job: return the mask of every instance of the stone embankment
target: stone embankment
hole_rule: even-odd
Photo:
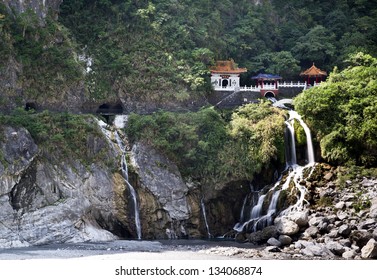
[[[339,168],[334,168],[324,164],[318,164],[310,178],[303,182],[309,191],[305,198],[310,202],[310,206],[304,211],[291,213],[285,216],[276,218],[273,226],[267,227],[260,231],[244,235],[238,239],[257,244],[267,244],[264,254],[264,258],[293,258],[304,259],[308,258],[329,259],[372,259],[377,258],[377,178],[364,176],[358,174],[354,176],[345,174],[345,169]],[[247,250],[243,253],[247,257]]]

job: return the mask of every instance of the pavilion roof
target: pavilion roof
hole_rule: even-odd
[[[306,70],[301,72],[300,75],[301,76],[317,77],[320,76],[327,76],[327,74],[326,72],[321,70],[315,66],[314,62],[313,61],[313,65],[309,68]]]
[[[282,79],[282,77],[277,75],[271,74],[270,74],[261,73],[256,76],[252,76],[251,78],[253,79],[262,80],[277,80]]]
[[[238,74],[242,73],[247,72],[247,69],[245,68],[238,68],[233,59],[230,60],[220,61],[216,61],[216,65],[211,67],[210,69],[211,73],[234,74]]]

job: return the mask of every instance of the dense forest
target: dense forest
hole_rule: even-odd
[[[373,56],[377,56],[377,1],[359,0],[355,1],[343,0],[330,1],[318,0],[299,1],[295,0],[277,1],[256,0],[226,1],[198,0],[183,1],[171,0],[145,1],[121,0],[66,0],[61,4],[57,22],[52,14],[46,17],[46,24],[41,24],[31,10],[17,16],[8,15],[4,6],[0,3],[0,58],[15,52],[18,61],[23,62],[25,75],[30,82],[27,90],[38,92],[58,89],[61,85],[85,79],[87,92],[95,99],[108,98],[119,92],[125,93],[134,98],[142,96],[151,101],[167,98],[181,100],[196,92],[202,93],[209,90],[208,68],[214,61],[232,58],[241,66],[250,70],[242,77],[245,84],[251,83],[249,77],[259,72],[268,72],[282,75],[286,80],[299,78],[298,74],[314,62],[321,69],[331,71],[335,65],[341,69],[347,66],[344,62],[350,53],[361,51]],[[89,60],[91,65],[84,75],[81,70]],[[51,79],[57,74],[61,79]]]
[[[206,0],[158,0],[154,1],[114,0],[64,0],[58,11],[53,11],[41,20],[31,9],[19,14],[9,11],[4,4],[0,4],[0,57],[4,62],[12,56],[22,67],[23,94],[28,97],[59,100],[61,89],[79,85],[85,88],[78,94],[83,94],[98,102],[123,98],[128,101],[141,100],[147,104],[163,100],[182,101],[195,95],[204,96],[211,91],[208,68],[217,60],[233,59],[242,67],[247,67],[248,71],[240,79],[245,84],[250,84],[252,75],[262,72],[280,74],[285,80],[300,79],[299,72],[315,63],[319,68],[332,73],[325,86],[307,91],[298,98],[295,104],[298,110],[308,121],[321,148],[323,158],[336,163],[352,162],[357,164],[374,165],[376,158],[375,104],[374,97],[375,92],[377,44],[377,0],[338,0],[334,1],[314,0],[297,1],[237,0],[218,1]],[[281,159],[276,150],[261,149],[259,155],[255,150],[240,164],[235,148],[228,152],[227,147],[237,147],[259,139],[253,123],[247,124],[247,119],[258,119],[255,114],[273,114],[261,105],[259,109],[245,108],[226,116],[212,109],[180,115],[162,112],[146,117],[131,116],[130,137],[135,140],[150,137],[153,145],[162,149],[182,167],[185,173],[190,172],[199,177],[205,173],[214,178],[223,178],[229,175],[226,170],[233,168],[235,173],[244,173],[248,179],[272,158]],[[223,165],[223,158],[234,159],[233,166]],[[268,131],[259,135],[264,139],[269,139]],[[0,102],[6,102],[7,96],[0,96]],[[249,166],[247,170],[242,170],[242,164]],[[178,156],[184,147],[183,157]],[[282,123],[278,122],[280,134]],[[251,159],[258,161],[249,165]],[[277,141],[274,147],[282,144]],[[215,167],[210,162],[217,162]]]

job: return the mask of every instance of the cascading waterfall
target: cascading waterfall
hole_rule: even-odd
[[[201,202],[201,208],[203,216],[203,217],[205,224],[207,232],[207,234],[208,238],[212,238],[212,236],[210,232],[209,226],[207,218],[205,204],[204,205],[204,200],[202,197],[200,204]]]
[[[265,194],[260,194],[257,203],[253,205],[249,216],[245,209],[249,208],[245,205],[247,198],[245,198],[240,217],[240,222],[235,225],[234,228],[237,232],[250,231],[254,232],[272,224],[273,222],[273,217],[277,215],[277,208],[279,196],[282,190],[286,190],[290,187],[290,183],[293,182],[295,187],[298,191],[297,202],[281,212],[280,216],[289,214],[290,212],[303,210],[307,201],[305,200],[306,188],[299,183],[303,181],[303,171],[307,168],[311,168],[315,165],[314,152],[310,130],[297,112],[290,110],[289,113],[289,118],[286,122],[287,129],[286,138],[286,168],[289,172],[281,188],[282,178],[280,178],[270,190]],[[296,119],[298,121],[305,131],[307,143],[307,163],[304,167],[297,164],[294,128],[293,124]],[[267,211],[263,211],[263,206],[267,204],[265,200],[270,198]],[[246,219],[247,216],[251,218]]]
[[[129,182],[128,172],[128,168],[126,158],[126,150],[123,144],[117,131],[115,131],[115,137],[118,145],[121,150],[122,153],[121,164],[122,175],[127,186],[128,186],[130,193],[132,197],[134,209],[134,216],[137,235],[138,239],[141,239],[142,235],[141,230],[141,226],[139,210],[136,191],[133,187]]]
[[[126,149],[121,139],[117,130],[115,128],[114,134],[117,145],[121,151],[122,153],[121,160],[121,164],[122,176],[131,194],[134,208],[135,227],[136,227],[137,238],[140,239],[142,238],[141,227],[140,217],[136,191],[133,187],[129,182],[128,172],[128,168],[126,158]],[[98,123],[103,133],[106,137],[111,145],[114,147],[113,141],[111,140],[112,132],[107,129],[108,125],[102,121],[99,120]]]

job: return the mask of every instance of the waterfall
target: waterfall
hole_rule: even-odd
[[[126,184],[128,187],[133,200],[134,212],[135,223],[137,234],[138,239],[141,239],[142,234],[141,231],[141,225],[139,212],[139,208],[137,199],[137,195],[135,190],[131,184],[129,182],[128,172],[128,168],[126,158],[126,150],[123,144],[117,131],[115,131],[115,137],[118,145],[121,150],[122,153],[121,164],[122,175]]]
[[[295,166],[297,163],[296,151],[295,142],[294,126],[290,122],[286,121],[288,136],[286,138],[286,151],[287,149],[286,156],[286,163],[287,167],[291,166]],[[291,121],[294,122],[294,120]]]
[[[134,214],[136,231],[138,239],[141,239],[142,235],[141,230],[141,225],[139,212],[139,208],[137,198],[137,194],[134,188],[129,182],[128,172],[128,168],[126,158],[126,149],[121,139],[117,130],[115,128],[114,134],[117,145],[121,151],[122,155],[121,156],[121,168],[122,176],[130,192],[132,198],[134,209]],[[112,140],[111,139],[112,133],[108,129],[108,125],[102,121],[98,119],[98,124],[100,127],[102,132],[106,137],[110,145],[115,148]]]
[[[301,184],[304,180],[304,170],[310,167],[312,173],[314,164],[315,164],[314,151],[310,130],[302,118],[297,112],[290,110],[289,113],[289,119],[285,122],[287,127],[286,134],[285,149],[286,147],[286,170],[284,170],[289,172],[283,181],[282,175],[278,180],[273,187],[270,188],[266,194],[260,194],[256,204],[251,199],[251,203],[254,203],[252,206],[248,221],[244,221],[248,214],[246,210],[248,208],[246,204],[247,198],[246,196],[241,210],[240,221],[233,227],[237,232],[248,231],[256,231],[272,224],[273,222],[273,217],[277,215],[286,215],[294,211],[300,211],[304,209],[306,203],[308,203],[305,199],[306,187]],[[307,163],[304,167],[297,164],[294,127],[293,124],[296,119],[303,128],[305,132],[307,145]],[[291,181],[293,182],[295,189],[298,191],[296,203],[290,206],[279,214],[277,209],[279,196],[282,190],[287,190],[290,186]],[[267,204],[266,199],[270,199],[267,210],[263,210],[263,206]],[[266,195],[271,192],[273,194]]]
[[[205,224],[207,232],[208,239],[209,238],[213,237],[212,236],[210,233],[210,231],[207,219],[206,210],[204,202],[204,200],[202,197],[200,204],[201,202],[201,208],[203,215],[203,217]]]
[[[297,119],[304,130],[306,135],[307,148],[308,158],[308,164],[315,164],[314,151],[312,140],[311,133],[309,128],[305,122],[303,121],[301,116],[295,111],[292,110],[288,112],[290,117],[288,121],[288,122],[292,120]]]

